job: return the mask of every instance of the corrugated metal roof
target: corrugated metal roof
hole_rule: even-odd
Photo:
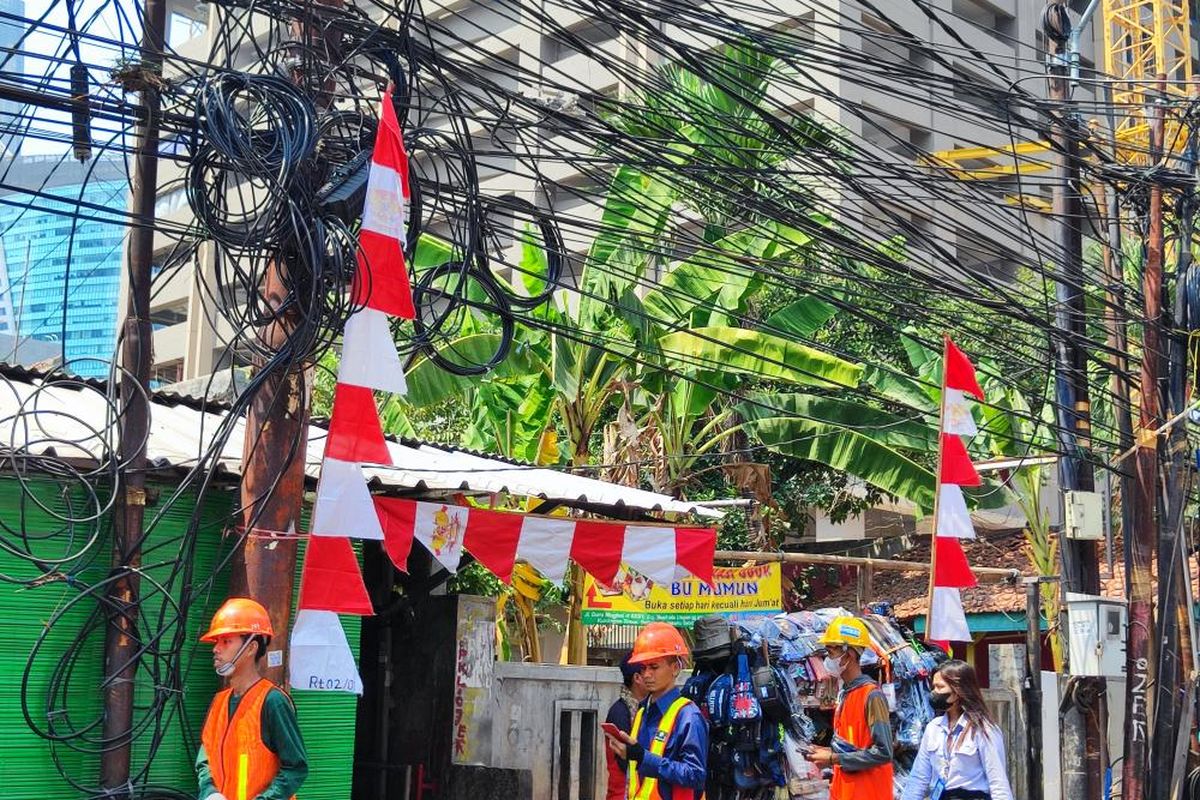
[[[394,466],[372,466],[363,470],[373,484],[392,489],[463,491],[512,494],[572,503],[720,517],[720,512],[660,494],[574,474],[493,458],[456,448],[409,440],[387,442]],[[0,369],[0,388],[0,449],[91,460],[115,449],[114,411],[100,382],[43,378],[24,370]],[[231,419],[226,409],[206,410],[175,397],[155,395],[153,401],[147,456],[156,468],[194,468],[219,436],[225,441],[215,467],[232,475],[240,475],[245,429],[245,418]],[[319,474],[327,429],[318,422],[310,425],[305,472],[315,479]]]

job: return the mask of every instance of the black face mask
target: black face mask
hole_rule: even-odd
[[[941,713],[947,711],[951,704],[950,697],[950,693],[931,692],[930,697],[930,704],[934,711]]]

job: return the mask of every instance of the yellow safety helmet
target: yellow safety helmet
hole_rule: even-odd
[[[871,648],[869,635],[866,627],[862,620],[849,616],[838,616],[831,622],[819,640],[820,644],[825,646],[838,645],[857,648],[862,651]]]

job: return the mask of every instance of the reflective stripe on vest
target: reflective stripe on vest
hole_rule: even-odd
[[[682,696],[672,702],[660,721],[648,749],[649,753],[661,757],[664,753],[681,709],[692,701]],[[636,763],[630,760],[628,764],[628,773],[627,788],[629,800],[660,800],[661,796],[658,792],[658,779],[649,777],[642,782],[638,773]],[[635,715],[630,735],[636,741],[640,730],[645,706],[641,706]]]
[[[210,708],[202,732],[202,740],[208,760],[211,776],[216,789],[230,800],[252,800],[264,791],[279,772],[280,761],[262,740],[262,710],[269,692],[276,687],[267,679],[259,679],[240,700],[232,717],[228,713],[232,689],[222,690],[216,695]]]
[[[854,772],[847,772],[837,765],[833,766],[833,778],[830,785],[830,800],[893,800],[893,765],[889,763]],[[873,741],[866,715],[867,702],[872,692],[878,690],[878,686],[872,682],[858,687],[844,696],[834,714],[834,733],[858,750],[867,749]]]

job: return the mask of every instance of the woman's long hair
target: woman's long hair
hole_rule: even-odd
[[[944,662],[936,669],[935,674],[940,675],[946,683],[960,700],[960,707],[969,727],[988,736],[992,730],[997,730],[998,726],[985,705],[975,669],[967,662],[957,659],[951,659]]]

